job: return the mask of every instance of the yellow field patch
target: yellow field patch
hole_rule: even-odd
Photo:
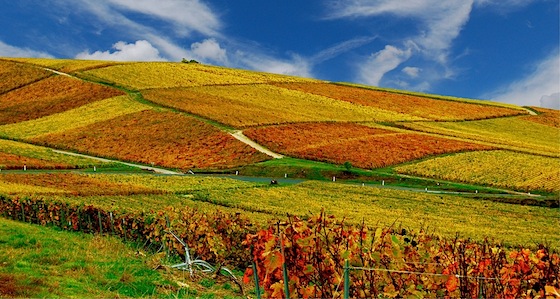
[[[87,60],[63,59],[37,58],[9,58],[9,60],[32,64],[56,70],[63,72],[69,73],[81,70],[85,70],[104,67],[112,65],[120,64],[124,64],[126,62],[115,62],[107,61]]]
[[[0,134],[12,138],[23,138],[21,139],[36,137],[45,134],[54,134],[81,127],[107,120],[123,115],[150,109],[150,107],[144,104],[138,102],[125,95],[126,96],[119,96],[87,104],[74,109],[37,119],[1,126],[0,127]]]
[[[144,97],[151,101],[202,116],[235,127],[245,127],[258,125],[318,121],[399,121],[422,120],[422,118],[366,106],[358,105],[304,92],[263,84],[252,84],[250,85],[213,86],[196,87],[181,89],[167,89],[149,90],[143,92]]]
[[[316,82],[317,80],[264,73],[218,67],[199,64],[174,63],[166,62],[143,62],[128,64],[118,65],[82,72],[81,75],[94,80],[98,80],[138,90],[144,89],[199,86],[210,85],[245,84],[275,82]]]
[[[2,177],[0,174],[0,193],[5,194],[13,195],[14,194],[22,195],[45,194],[58,194],[67,193],[67,191],[62,190],[53,188],[38,186],[29,185],[23,184],[13,183],[2,181]]]
[[[272,188],[235,189],[210,191],[207,196],[211,202],[233,208],[276,215],[279,219],[287,214],[300,216],[317,215],[324,209],[326,215],[332,214],[339,218],[345,218],[347,223],[359,225],[363,222],[370,227],[398,225],[415,230],[425,229],[434,230],[437,234],[453,238],[458,232],[461,236],[481,240],[486,236],[511,244],[527,244],[547,240],[553,243],[560,241],[557,229],[558,212],[554,209],[510,204],[457,196],[395,190],[365,186],[309,181],[297,185]]]
[[[529,191],[540,190],[552,192],[560,190],[560,159],[505,151],[482,151],[476,152],[463,153],[436,158],[421,162],[396,168],[397,172],[454,181],[456,181]]]
[[[480,141],[488,143],[508,149],[556,157],[560,157],[560,148],[559,144],[560,136],[560,130],[557,128],[533,122],[523,119],[523,117],[508,117],[488,120],[457,122],[421,122],[401,123],[401,125],[407,128],[420,131]]]

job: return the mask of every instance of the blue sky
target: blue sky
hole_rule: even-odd
[[[523,105],[560,108],[559,0],[308,0],[304,1],[188,0],[0,0],[0,56],[19,57],[40,57],[152,61],[157,60],[178,61],[185,58],[216,65],[317,78],[332,81],[342,81],[462,97],[486,99]]]

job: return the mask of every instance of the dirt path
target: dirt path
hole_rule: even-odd
[[[234,133],[230,133],[233,137],[242,142],[252,147],[258,151],[265,154],[270,156],[276,159],[280,159],[285,157],[284,156],[280,154],[271,151],[253,141],[247,137],[241,132],[243,131],[235,131]]]
[[[153,167],[137,164],[108,159],[82,154],[52,149],[54,152],[62,154],[87,158],[103,162],[112,163],[118,163],[132,167],[139,168],[139,169],[151,171],[162,174],[179,175],[183,175],[184,173],[172,171],[165,169],[161,168]]]

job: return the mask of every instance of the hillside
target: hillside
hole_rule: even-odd
[[[29,222],[55,225],[65,229],[105,233],[110,229],[126,239],[146,233],[126,225],[143,221],[148,225],[188,231],[174,216],[189,219],[181,209],[186,207],[207,213],[216,213],[231,225],[225,238],[238,249],[245,235],[289,215],[304,219],[323,213],[337,217],[354,226],[404,228],[419,232],[431,231],[445,238],[462,237],[479,242],[489,238],[506,247],[547,244],[557,251],[560,240],[557,227],[560,186],[560,111],[534,107],[524,107],[488,101],[465,99],[232,69],[192,63],[150,62],[119,62],[16,58],[0,58],[0,215]],[[196,243],[195,249],[220,262],[224,252],[240,258],[212,240],[208,246]],[[158,230],[145,237],[147,242],[166,242]],[[208,224],[193,230],[216,229],[215,224]],[[113,216],[118,214],[122,222],[114,227]],[[238,218],[242,216],[251,219],[250,226]],[[262,151],[263,147],[276,154],[272,156]],[[218,213],[231,213],[232,220]],[[40,216],[43,210],[51,211],[47,216]],[[102,215],[111,215],[109,220],[100,219]]]

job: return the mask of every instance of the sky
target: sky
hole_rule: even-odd
[[[519,105],[560,109],[560,33],[558,0],[287,0],[280,1],[227,0],[0,0],[0,57],[39,57],[137,61],[180,61],[184,58],[214,65],[362,84],[453,96],[497,101]]]

